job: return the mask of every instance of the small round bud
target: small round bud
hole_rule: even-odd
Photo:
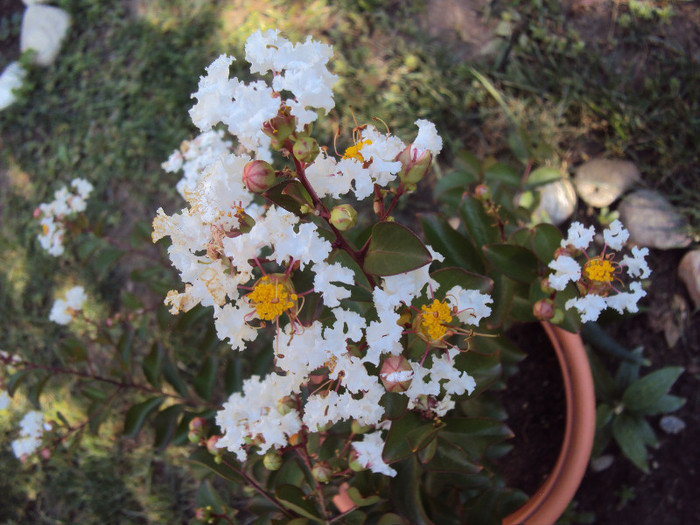
[[[277,405],[277,410],[279,414],[284,415],[288,414],[293,410],[297,408],[297,404],[295,399],[290,396],[286,396],[278,400]]]
[[[554,302],[550,299],[541,299],[534,303],[533,308],[533,314],[538,320],[542,321],[546,321],[551,320],[554,316]]]
[[[401,355],[396,356],[391,356],[384,360],[380,373],[380,378],[387,391],[392,392],[405,392],[410,386],[414,373],[410,362]]]
[[[283,106],[275,117],[267,121],[263,124],[262,131],[272,139],[271,146],[275,149],[280,149],[283,145],[285,140],[294,132],[296,125],[296,120],[294,116],[290,114],[290,109],[287,105]]]
[[[206,421],[204,418],[200,417],[196,417],[190,421],[189,426],[189,430],[203,430],[206,426]]]
[[[208,507],[201,507],[196,510],[195,515],[195,519],[199,520],[204,522],[209,520],[211,516],[213,510],[211,506],[206,506]]]
[[[350,451],[348,462],[348,465],[351,470],[355,472],[361,472],[367,468],[359,462],[358,455],[354,448]]]
[[[201,441],[201,436],[199,432],[194,430],[190,430],[188,433],[188,440],[189,442],[194,444],[199,443],[200,439]]]
[[[474,190],[474,195],[478,200],[482,201],[486,201],[492,199],[492,195],[489,187],[483,184],[479,184]]]
[[[311,163],[317,156],[320,150],[316,140],[307,136],[300,136],[294,144],[293,149],[293,155],[300,161],[307,164]]]
[[[343,204],[342,205],[336,206],[332,209],[330,217],[330,223],[341,231],[346,231],[355,226],[357,222],[358,213],[350,204]]]
[[[399,179],[405,184],[416,184],[426,176],[430,169],[433,157],[431,152],[426,150],[419,155],[412,145],[403,150],[397,157],[396,160],[402,163],[402,167],[398,174]]]
[[[332,474],[332,468],[326,461],[322,461],[315,464],[312,468],[312,475],[315,480],[321,483],[327,483],[330,481]]]
[[[269,189],[274,184],[276,177],[274,168],[267,162],[260,160],[255,160],[246,164],[243,171],[242,179],[247,189],[254,193],[261,193]]]
[[[281,453],[275,449],[270,449],[265,455],[263,459],[263,463],[266,469],[271,471],[275,471],[280,469],[282,465],[283,461]]]
[[[288,442],[290,446],[295,447],[301,444],[301,437],[299,433],[295,433],[289,437]]]
[[[213,435],[206,442],[206,446],[209,453],[217,456],[221,455],[222,451],[221,449],[217,447],[217,443],[221,436]]]
[[[372,425],[363,425],[358,422],[359,421],[353,420],[352,424],[351,425],[351,431],[355,434],[356,434],[360,435],[365,433],[372,429]]]
[[[550,295],[556,291],[551,287],[549,279],[549,277],[545,277],[541,280],[540,285],[540,287],[541,291],[548,295]]]
[[[554,311],[553,317],[550,319],[550,323],[556,324],[560,324],[564,319],[564,314],[563,310],[557,308]]]

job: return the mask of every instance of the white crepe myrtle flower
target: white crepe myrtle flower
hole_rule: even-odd
[[[437,156],[440,152],[442,150],[443,144],[442,138],[438,135],[436,127],[433,123],[424,119],[420,119],[415,122],[419,129],[418,134],[412,145],[412,148],[415,152],[415,156],[419,157],[424,151],[429,151],[433,156]]]
[[[357,461],[362,467],[370,469],[372,472],[379,473],[392,477],[396,476],[397,472],[382,460],[382,453],[384,446],[384,442],[380,432],[371,432],[363,435],[362,441],[356,441],[351,444],[357,455]]]
[[[50,426],[45,426],[43,414],[38,411],[30,411],[24,415],[20,423],[20,433],[18,438],[12,442],[11,446],[14,454],[18,459],[24,459],[35,452],[41,444],[43,435],[46,430],[50,430]]]
[[[647,278],[650,274],[650,270],[644,258],[648,253],[648,248],[632,247],[632,257],[626,255],[618,259],[615,251],[621,250],[630,234],[617,219],[603,233],[605,245],[600,255],[591,257],[584,251],[582,255],[577,257],[571,250],[585,250],[589,245],[595,233],[593,227],[585,228],[579,223],[573,223],[567,237],[561,244],[556,257],[548,266],[556,272],[549,276],[549,284],[555,290],[563,291],[570,281],[576,284],[581,297],[569,299],[565,304],[566,309],[575,308],[579,313],[583,322],[595,321],[603,310],[610,308],[622,313],[638,311],[637,302],[646,295],[639,281],[630,281],[635,278]],[[627,287],[631,291],[625,291],[625,282]],[[582,256],[587,261],[581,262]]]
[[[11,399],[8,392],[7,391],[3,391],[1,392],[0,393],[0,410],[5,410],[9,408],[11,404]]]
[[[66,325],[75,317],[76,313],[82,310],[83,305],[87,298],[83,287],[77,286],[68,290],[65,294],[63,299],[57,299],[54,303],[50,312],[49,319],[57,324]]]

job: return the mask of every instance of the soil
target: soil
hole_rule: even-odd
[[[0,72],[2,72],[7,64],[20,58],[19,34],[19,30],[21,19],[25,6],[22,0],[0,0],[0,21],[3,27],[7,29],[7,33],[3,33],[4,38],[0,38]]]

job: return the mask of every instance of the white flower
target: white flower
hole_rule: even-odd
[[[314,264],[314,270],[315,274],[314,281],[314,290],[322,294],[325,305],[332,308],[339,306],[341,300],[350,297],[350,291],[346,288],[332,284],[333,282],[338,283],[342,283],[350,285],[354,284],[354,275],[352,270],[344,267],[339,263],[329,264],[321,261]]]
[[[373,472],[380,473],[391,477],[396,476],[397,472],[383,461],[382,456],[382,452],[385,445],[380,432],[371,432],[363,435],[363,440],[353,442],[352,446],[358,456],[357,460],[363,467],[368,468]]]
[[[77,286],[67,291],[65,295],[65,299],[57,299],[54,303],[50,312],[49,319],[57,324],[66,325],[71,321],[76,313],[82,309],[83,304],[87,298],[83,287]]]
[[[605,298],[595,294],[589,294],[583,297],[570,299],[565,304],[566,309],[576,308],[580,312],[582,322],[595,321],[603,310],[608,306]]]
[[[638,307],[637,304],[642,297],[646,296],[646,292],[642,288],[640,282],[636,281],[629,284],[630,292],[621,292],[614,295],[611,295],[605,298],[607,306],[614,309],[620,313],[622,313],[626,310],[633,313],[638,311]]]
[[[11,399],[7,391],[4,391],[0,392],[0,410],[4,410],[8,409],[11,404]]]
[[[564,290],[568,282],[575,282],[579,280],[581,276],[581,267],[577,261],[568,255],[561,255],[549,263],[548,267],[555,270],[555,274],[549,276],[549,283],[552,288],[560,291]]]
[[[568,238],[561,241],[561,247],[566,248],[569,244],[580,250],[585,250],[592,241],[595,234],[595,230],[592,226],[587,228],[578,222],[573,222],[568,231]]]
[[[90,194],[94,188],[92,184],[86,180],[81,178],[76,178],[71,181],[71,186],[77,190],[79,196],[83,199],[87,199]]]
[[[431,122],[423,119],[415,120],[415,123],[419,129],[418,134],[412,145],[412,150],[414,150],[417,157],[421,155],[425,151],[430,151],[433,156],[438,155],[442,149],[443,143],[442,139],[438,134],[435,125]]]
[[[648,247],[640,248],[635,246],[631,249],[633,257],[630,257],[626,255],[621,259],[621,266],[627,266],[627,274],[631,277],[638,277],[644,279],[650,275],[651,271],[646,262],[645,259],[649,252]]]
[[[614,250],[621,250],[629,237],[629,233],[623,226],[619,220],[615,220],[610,225],[608,229],[604,230],[603,235],[606,245]]]
[[[42,413],[37,411],[30,411],[24,416],[20,422],[20,434],[18,439],[13,441],[11,445],[15,456],[19,459],[32,454],[41,444],[41,440],[45,429]]]
[[[5,68],[0,76],[0,110],[4,109],[12,104],[16,101],[16,95],[12,92],[16,89],[20,88],[26,75],[26,71],[24,69],[17,61],[11,63]]]
[[[230,106],[233,96],[235,83],[229,79],[229,69],[231,64],[236,58],[222,55],[206,68],[207,75],[200,77],[198,91],[191,96],[197,99],[197,103],[191,108],[189,114],[194,124],[203,132],[208,131],[221,120],[223,110]]]
[[[448,304],[452,307],[457,308],[457,318],[463,323],[467,324],[478,325],[482,319],[488,317],[491,312],[491,308],[487,305],[492,303],[493,301],[489,295],[480,293],[476,290],[465,290],[458,286],[453,286],[445,295]]]

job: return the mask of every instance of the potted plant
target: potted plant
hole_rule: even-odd
[[[219,56],[201,77],[190,116],[202,134],[186,142],[164,164],[165,171],[184,174],[176,187],[188,205],[174,214],[159,209],[153,222],[152,241],[164,244],[181,283],[163,295],[175,320],[127,295],[132,313],[125,317],[83,321],[96,325],[84,333],[91,343],[73,340],[63,349],[68,366],[42,366],[2,357],[14,369],[9,388],[13,393],[30,370],[75,376],[92,404],[87,424],[98,427],[120,392],[131,391],[139,397],[125,409],[124,434],[135,438],[148,420],[154,425],[157,449],[188,440],[195,445],[190,459],[232,483],[224,492],[203,480],[197,518],[205,522],[255,519],[295,523],[460,523],[465,522],[550,523],[563,511],[582,477],[592,446],[594,405],[589,367],[577,332],[581,322],[596,318],[603,308],[634,311],[643,291],[634,278],[648,276],[643,250],[619,258],[627,233],[617,221],[603,233],[605,244],[597,253],[590,249],[595,230],[574,222],[566,237],[552,224],[532,224],[532,209],[514,204],[514,195],[560,178],[560,172],[544,167],[520,174],[499,163],[462,154],[463,167],[440,180],[435,190],[447,213],[422,215],[412,229],[401,223],[402,208],[425,180],[443,142],[434,124],[418,119],[415,140],[406,144],[379,119],[337,135],[335,144],[319,145],[312,129],[320,114],[333,108],[332,86],[338,80],[327,68],[333,49],[312,39],[293,44],[275,31],[257,32],[246,41],[246,59],[263,79],[247,84],[229,76],[233,57]],[[524,322],[542,322],[559,357],[566,386],[568,418],[562,453],[548,481],[529,503],[522,492],[506,487],[492,463],[508,451],[502,442],[511,435],[487,390],[503,388],[524,355],[506,336],[505,328]],[[58,256],[65,240],[89,229],[85,257],[100,250],[108,262],[122,255],[124,247],[107,247],[99,227],[89,227],[83,213],[92,187],[78,180],[36,211],[42,225],[41,244]],[[73,288],[52,309],[51,320],[63,325],[80,319],[86,293]],[[108,374],[95,369],[88,354],[101,345],[110,351],[116,365]],[[157,269],[138,274],[155,290],[161,290]],[[76,433],[76,427],[63,419],[50,432]],[[40,445],[33,431],[31,441],[18,448],[25,455]],[[133,337],[142,337],[146,351],[134,350]]]

